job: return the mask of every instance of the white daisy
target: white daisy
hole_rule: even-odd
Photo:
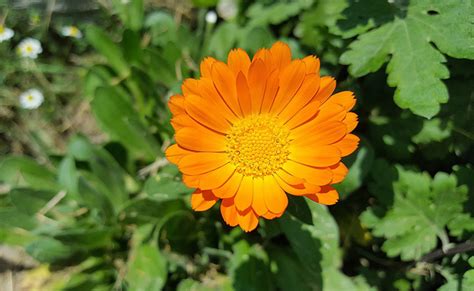
[[[43,52],[41,44],[37,39],[31,38],[26,38],[20,42],[17,48],[17,51],[20,56],[33,59],[36,59],[39,54]]]
[[[44,97],[42,93],[37,89],[29,89],[21,94],[19,97],[20,104],[22,108],[27,109],[35,109],[39,107],[43,102],[44,101]]]
[[[237,5],[236,0],[220,0],[217,6],[217,12],[219,16],[226,20],[228,20],[234,18],[237,14],[238,10],[238,6]]]
[[[81,31],[75,26],[65,26],[61,28],[61,33],[63,36],[70,37],[79,39],[83,36]]]
[[[205,18],[206,22],[210,23],[211,24],[215,24],[217,20],[217,14],[213,11],[208,11],[206,14]]]
[[[0,43],[7,40],[11,39],[14,35],[14,31],[12,29],[5,27],[2,25],[0,25]]]

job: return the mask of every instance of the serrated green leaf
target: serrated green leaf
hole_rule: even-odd
[[[350,45],[350,49],[341,56],[341,63],[350,65],[349,70],[352,75],[361,76],[377,71],[382,65],[390,59],[387,69],[388,75],[388,84],[396,88],[394,99],[398,106],[409,109],[415,114],[430,118],[439,112],[441,103],[447,103],[449,96],[445,85],[441,80],[449,77],[449,71],[444,64],[446,60],[440,51],[456,58],[474,58],[474,31],[472,21],[469,20],[474,11],[472,4],[468,1],[451,0],[436,2],[425,0],[410,1],[406,17],[396,19],[362,35]],[[435,43],[436,49],[430,42]],[[437,13],[428,13],[433,10]],[[368,1],[366,5],[371,5]]]
[[[456,176],[440,172],[433,178],[426,174],[407,170],[397,166],[398,179],[392,185],[394,194],[392,207],[387,212],[385,216],[377,218],[371,209],[367,210],[361,217],[362,223],[369,227],[373,228],[373,235],[387,238],[382,248],[391,258],[400,255],[402,260],[409,260],[418,259],[436,247],[438,238],[445,244],[449,243],[445,228],[462,213],[463,205],[467,198],[467,188],[457,186]],[[383,191],[383,188],[372,187],[372,191],[378,189]],[[374,193],[376,197],[380,193]]]

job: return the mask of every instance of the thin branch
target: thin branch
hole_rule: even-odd
[[[45,206],[38,211],[38,215],[41,216],[45,216],[45,214],[49,211],[55,206],[65,197],[67,192],[63,190],[59,192],[45,205]]]
[[[470,240],[467,241],[456,245],[444,251],[443,249],[439,249],[432,252],[422,257],[418,262],[428,262],[426,263],[432,262],[438,259],[443,257],[465,252],[474,251],[474,241]]]

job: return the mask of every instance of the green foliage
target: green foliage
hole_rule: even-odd
[[[411,1],[403,18],[395,16],[394,20],[368,32],[363,32],[373,25],[367,25],[358,39],[349,46],[349,50],[341,56],[341,63],[350,65],[349,69],[351,74],[358,77],[378,70],[387,60],[390,54],[391,59],[387,67],[389,85],[397,87],[394,98],[398,106],[409,109],[415,114],[430,118],[437,114],[440,109],[439,104],[448,102],[448,91],[445,84],[440,80],[449,78],[449,71],[445,65],[446,59],[441,52],[456,58],[474,58],[473,41],[474,37],[472,23],[468,24],[469,18],[474,12],[472,5],[469,1],[440,1],[419,0]],[[365,3],[364,7],[373,6],[368,1],[360,1]],[[435,43],[436,49],[430,42]],[[358,15],[349,15],[356,18]]]
[[[463,204],[467,199],[467,189],[463,187],[457,187],[456,177],[439,171],[432,179],[428,174],[415,172],[398,167],[394,171],[386,164],[380,161],[376,172],[372,173],[377,180],[378,173],[389,172],[395,172],[396,180],[392,181],[391,186],[386,180],[374,181],[371,192],[380,199],[382,206],[391,208],[381,217],[378,215],[382,208],[371,208],[362,214],[362,223],[373,229],[373,234],[387,238],[383,245],[383,250],[391,257],[400,255],[402,260],[408,260],[419,259],[424,255],[433,250],[437,244],[437,237],[441,240],[444,248],[448,248],[449,240],[445,227],[458,232],[464,228],[471,228],[474,220],[466,216],[466,221],[459,221],[459,215],[463,210]],[[388,196],[387,190],[391,192]]]
[[[15,30],[15,37],[0,44],[0,244],[20,246],[41,265],[37,268],[18,266],[26,282],[33,281],[42,286],[25,286],[33,290],[255,290],[474,290],[473,256],[474,220],[474,148],[473,45],[472,0],[367,1],[363,0],[234,1],[238,13],[229,20],[222,13],[222,1],[210,0],[180,1],[62,1],[58,0],[50,19],[40,6],[23,10],[16,2],[7,8],[0,4],[0,22]],[[206,212],[193,212],[189,201],[193,190],[184,186],[179,170],[164,159],[164,151],[174,140],[167,103],[171,95],[180,93],[184,79],[199,77],[199,63],[206,55],[225,60],[230,49],[240,47],[253,54],[262,47],[269,47],[276,39],[288,42],[296,59],[312,54],[321,58],[321,74],[334,76],[338,83],[337,91],[348,90],[356,92],[359,125],[354,133],[362,139],[358,150],[343,160],[350,171],[343,182],[335,186],[340,194],[339,204],[326,207],[303,197],[289,196],[288,210],[280,219],[260,220],[259,229],[247,234],[222,222],[218,204]],[[16,45],[25,37],[39,38],[45,51],[34,60],[20,58],[15,52]],[[22,109],[17,100],[21,91],[36,87],[45,93],[45,102],[35,110]],[[66,38],[60,32],[63,25],[76,24],[85,36],[81,39]],[[207,23],[205,15],[212,9],[220,16],[216,23]],[[47,280],[38,279],[37,272],[46,272]]]

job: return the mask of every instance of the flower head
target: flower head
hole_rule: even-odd
[[[43,52],[41,44],[37,39],[31,38],[26,38],[20,42],[17,48],[17,51],[20,56],[33,59],[36,59],[39,54]]]
[[[35,109],[39,107],[43,102],[44,101],[44,97],[42,93],[37,89],[29,89],[21,94],[19,97],[20,104],[22,108],[27,109]]]
[[[238,6],[236,2],[236,0],[220,0],[217,6],[217,11],[219,15],[219,16],[226,20],[233,19],[237,15],[238,11]]]
[[[12,29],[5,27],[2,25],[0,25],[0,43],[10,39],[14,36],[14,31]]]
[[[217,20],[217,14],[213,11],[209,11],[208,13],[207,11],[205,18],[206,22],[211,24],[215,24]]]
[[[227,64],[208,57],[201,62],[201,79],[186,79],[182,87],[183,95],[173,95],[168,103],[173,116],[171,122],[175,130],[176,143],[166,150],[167,159],[178,166],[183,175],[183,182],[188,186],[196,189],[191,198],[192,208],[197,211],[206,211],[221,199],[220,206],[221,214],[226,223],[231,226],[239,225],[245,232],[257,228],[259,217],[273,219],[282,215],[287,208],[289,195],[304,196],[318,203],[330,205],[338,201],[338,193],[331,185],[342,182],[348,171],[340,159],[356,150],[360,139],[351,133],[358,123],[357,115],[350,111],[356,103],[353,93],[346,91],[333,94],[336,84],[333,78],[319,76],[319,60],[313,56],[292,60],[290,48],[282,42],[277,42],[269,49],[260,49],[251,60],[245,51],[236,48],[229,53]]]
[[[82,32],[75,26],[65,26],[61,28],[61,33],[63,36],[70,37],[78,39],[82,38]]]

